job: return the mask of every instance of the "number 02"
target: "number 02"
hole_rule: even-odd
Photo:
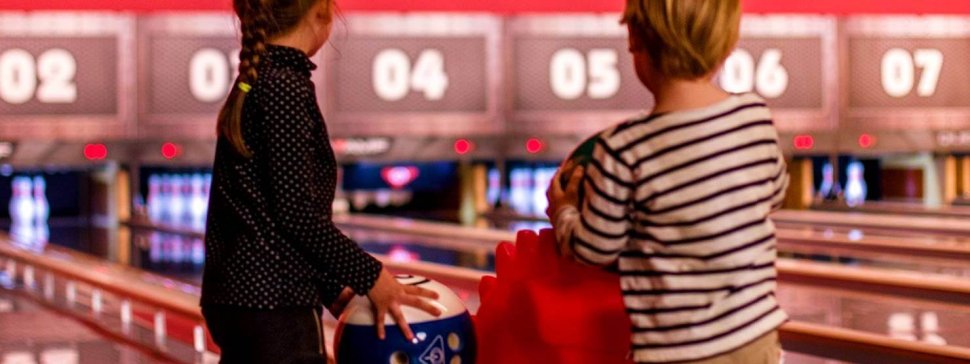
[[[31,54],[24,50],[18,49],[12,49],[0,54],[0,100],[12,104],[23,104],[34,98],[43,103],[53,104],[58,103],[74,103],[77,99],[77,86],[74,80],[77,72],[77,64],[73,54],[63,49],[51,49],[43,53],[35,60]]]

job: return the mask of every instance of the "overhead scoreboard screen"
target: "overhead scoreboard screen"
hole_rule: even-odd
[[[766,100],[772,111],[775,124],[782,133],[794,133],[831,131],[837,128],[836,104],[838,99],[836,18],[832,17],[812,16],[766,16],[746,15],[743,19],[738,47],[730,55],[716,78],[716,82],[726,91],[734,93],[754,92]]]
[[[890,17],[863,17],[849,18],[846,23],[848,68],[845,73],[849,76],[848,121],[852,128],[883,131],[962,129],[970,128],[970,69],[966,66],[970,57],[970,18],[941,16],[913,17],[894,16]]]
[[[231,15],[223,14],[206,15],[163,15],[147,17],[140,22],[140,49],[138,74],[140,80],[139,105],[140,133],[144,136],[163,134],[170,137],[185,137],[210,138],[214,135],[216,117],[238,74],[240,44],[234,19]]]
[[[617,15],[569,15],[565,16],[524,16],[509,20],[509,53],[506,57],[507,101],[511,110],[510,129],[522,133],[575,134],[589,134],[639,114],[653,107],[652,95],[639,83],[629,51],[625,26],[619,24]]]
[[[572,16],[529,16],[510,19],[510,63],[506,67],[512,128],[523,131],[564,134],[591,133],[639,115],[653,107],[653,98],[637,77],[629,50],[626,27],[620,24],[616,15],[576,15]],[[807,16],[745,16],[739,45],[716,76],[715,82],[727,91],[735,93],[755,92],[765,98],[774,111],[776,123],[781,131],[796,132],[836,129],[835,106],[837,99],[837,38],[835,17]]]
[[[133,43],[134,21],[131,17],[106,14],[50,13],[0,13],[0,123],[0,133],[6,139],[48,138],[53,139],[93,139],[126,137],[133,99],[129,88],[134,82],[130,74],[123,72],[134,65]]]
[[[445,136],[494,133],[500,130],[497,93],[501,78],[499,53],[502,33],[501,22],[497,17],[480,15],[442,14],[361,14],[346,16],[346,22],[335,27],[331,42],[322,53],[321,60],[326,69],[324,82],[318,85],[319,93],[326,102],[324,109],[332,130],[339,134],[350,135],[382,134],[389,135],[432,135]]]

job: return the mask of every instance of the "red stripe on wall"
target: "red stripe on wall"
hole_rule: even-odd
[[[343,11],[426,11],[516,13],[583,12],[619,12],[625,4],[625,0],[337,0]],[[797,13],[870,14],[970,14],[970,0],[742,0],[748,13]],[[231,0],[2,0],[0,4],[0,10],[112,10],[145,12],[158,11],[225,11],[231,9]]]

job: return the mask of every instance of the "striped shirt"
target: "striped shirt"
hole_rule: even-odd
[[[661,363],[704,359],[732,351],[779,327],[787,318],[774,297],[776,273],[775,227],[767,215],[782,204],[789,178],[768,107],[757,95],[734,95],[725,100],[705,108],[649,116],[620,124],[601,133],[583,181],[585,197],[579,209],[568,207],[557,217],[559,239],[568,239],[576,258],[586,263],[604,266],[618,264],[626,308],[632,322],[633,359],[639,363]]]

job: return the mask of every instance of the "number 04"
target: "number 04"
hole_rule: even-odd
[[[384,101],[400,101],[413,91],[422,92],[425,98],[430,101],[435,101],[443,99],[449,86],[449,78],[445,71],[445,63],[444,56],[441,51],[433,49],[421,51],[412,67],[411,58],[401,49],[388,49],[379,53],[375,58],[372,67],[373,86],[375,93]]]

